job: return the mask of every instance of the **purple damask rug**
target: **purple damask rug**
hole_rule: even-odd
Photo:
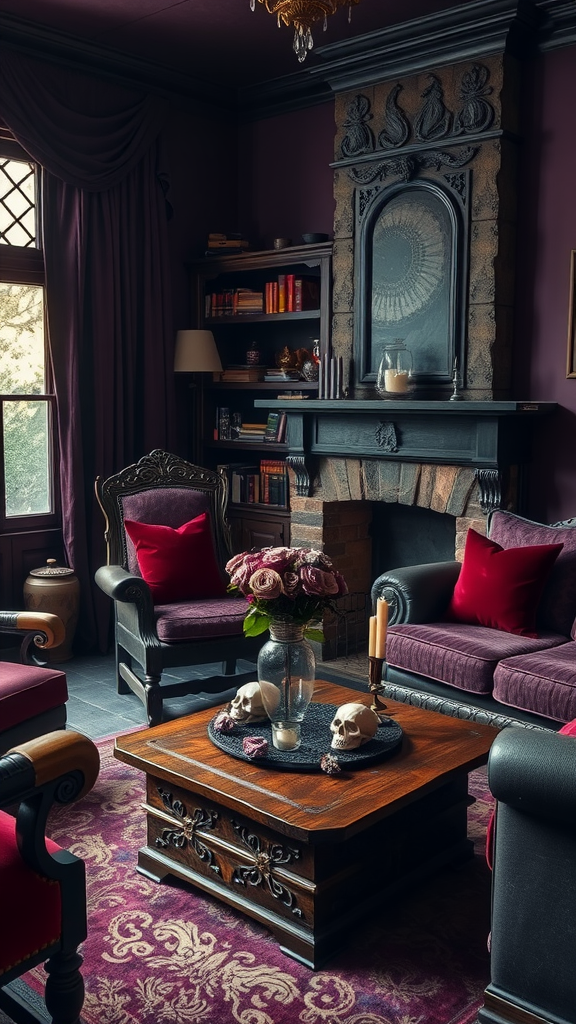
[[[137,850],[145,843],[143,775],[113,758],[111,739],[98,742],[103,766],[94,790],[73,807],[53,813],[49,831],[54,840],[84,859],[87,867],[89,936],[83,947],[86,996],[83,1017],[85,1024],[341,1024],[472,1024],[490,974],[487,941],[489,929],[490,877],[482,850],[491,803],[484,770],[472,772],[470,790],[477,800],[469,810],[469,833],[476,843],[476,857],[463,866],[446,870],[401,899],[399,903],[350,935],[349,947],[319,972],[313,972],[282,954],[273,938],[258,924],[181,883],[157,885],[135,871]],[[43,989],[44,971],[39,968],[25,976],[34,991]],[[378,879],[378,851],[374,851],[369,868]]]

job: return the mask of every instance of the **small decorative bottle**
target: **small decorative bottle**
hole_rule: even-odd
[[[249,348],[246,353],[246,364],[250,366],[260,365],[260,353],[256,346],[255,342],[252,342]]]

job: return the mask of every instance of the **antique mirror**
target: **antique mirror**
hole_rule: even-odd
[[[464,349],[464,298],[467,275],[466,222],[457,191],[433,181],[419,180],[412,182],[401,182],[387,188],[358,191],[357,199],[355,261],[355,294],[356,298],[355,339],[356,385],[373,389],[384,348],[401,339],[412,356],[413,374],[412,397],[448,397],[456,359],[461,379],[465,371],[462,360]]]

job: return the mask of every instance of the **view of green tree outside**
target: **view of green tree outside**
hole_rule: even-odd
[[[49,467],[49,404],[44,401],[35,401],[28,396],[45,394],[44,335],[44,292],[42,287],[32,285],[0,283],[0,395],[2,406],[6,515],[11,517],[46,513],[51,510],[51,501]],[[27,396],[21,400],[10,400],[6,396]]]

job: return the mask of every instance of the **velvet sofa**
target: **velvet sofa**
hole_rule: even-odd
[[[452,715],[487,722],[499,728],[512,723],[556,729],[576,716],[576,519],[549,526],[537,523],[499,509],[489,515],[487,537],[506,551],[543,545],[563,544],[553,563],[535,610],[535,634],[523,635],[483,625],[450,620],[449,609],[463,568],[461,562],[442,562],[390,570],[376,579],[372,588],[372,602],[383,596],[389,603],[389,618],[384,675],[384,694],[391,698]]]

